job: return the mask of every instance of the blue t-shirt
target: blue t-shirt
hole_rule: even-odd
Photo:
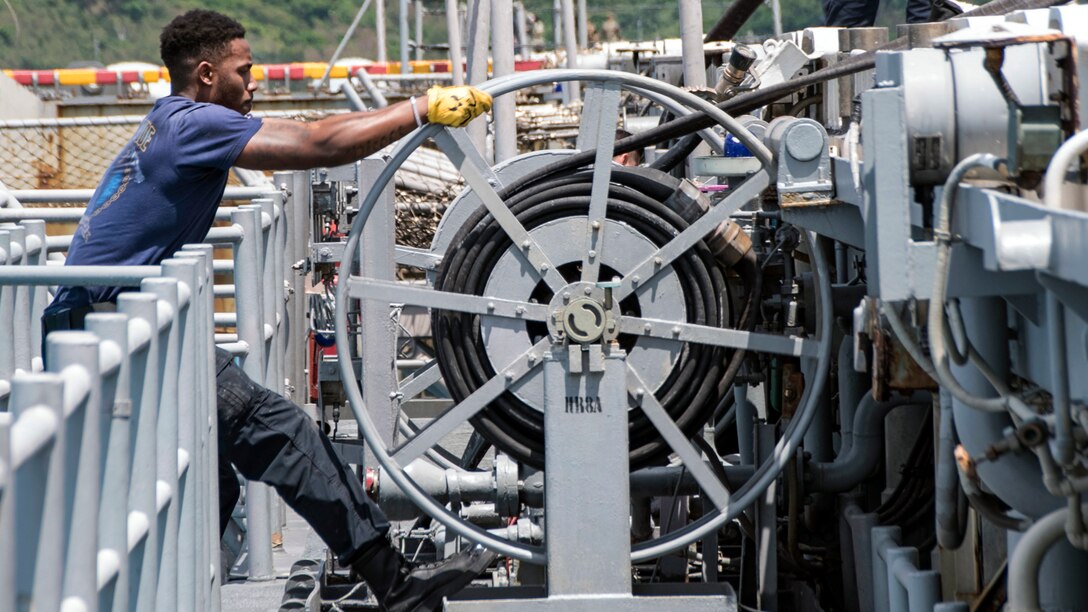
[[[113,161],[95,192],[76,230],[68,252],[66,265],[156,265],[176,252],[182,245],[202,241],[211,226],[227,182],[229,170],[245,146],[262,125],[262,120],[245,116],[219,105],[195,102],[186,97],[170,96],[158,100],[132,138]],[[115,300],[121,287],[61,287],[48,310],[52,311]]]

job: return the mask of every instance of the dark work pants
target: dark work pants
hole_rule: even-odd
[[[314,421],[292,402],[255,383],[235,364],[228,352],[216,348],[218,437],[220,463],[220,527],[224,530],[240,494],[238,482],[228,464],[232,464],[246,479],[263,482],[273,487],[290,507],[305,519],[342,562],[350,561],[367,547],[384,541],[390,525],[375,503],[367,497],[358,479]]]
[[[822,0],[826,26],[851,27],[870,27],[875,24],[880,0]],[[931,5],[929,0],[907,0],[906,15],[906,23],[922,23],[930,20]]]

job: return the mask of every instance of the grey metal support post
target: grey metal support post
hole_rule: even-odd
[[[64,512],[64,463],[61,458],[65,442],[62,378],[54,374],[39,374],[16,378],[12,383],[11,408],[15,420],[11,432],[11,450],[13,474],[11,494],[14,498],[15,548],[15,591],[16,609],[60,610],[62,598],[63,568],[63,539],[55,536],[63,530]],[[53,440],[29,449],[27,442],[43,437]],[[46,425],[52,422],[52,432]]]
[[[757,503],[755,515],[757,567],[758,607],[767,612],[777,612],[777,573],[777,483],[772,483]],[[774,454],[776,438],[776,425],[760,423],[755,426],[755,435],[757,464],[761,464]]]
[[[194,314],[196,341],[193,351],[198,357],[194,364],[198,386],[195,417],[197,453],[200,459],[196,471],[197,507],[204,512],[198,520],[203,529],[195,554],[197,575],[196,609],[218,610],[220,603],[218,596],[220,581],[219,529],[218,522],[218,472],[216,396],[214,364],[213,319],[214,302],[213,295],[213,246],[206,244],[184,246],[176,257],[192,259],[197,262],[198,288],[197,309]]]
[[[175,324],[178,328],[181,348],[178,366],[178,380],[185,382],[177,387],[178,425],[178,500],[179,504],[177,540],[180,544],[177,565],[177,611],[184,612],[195,610],[198,586],[196,577],[197,555],[201,542],[197,520],[197,471],[201,459],[197,445],[197,418],[202,412],[200,405],[206,398],[200,397],[201,389],[196,366],[197,352],[200,344],[197,340],[197,313],[200,307],[200,301],[197,262],[190,258],[176,258],[162,262],[164,276],[178,281],[182,299]]]
[[[97,529],[88,529],[88,524],[97,526],[101,473],[100,382],[98,337],[88,332],[68,332],[51,335],[47,347],[50,372],[64,373],[67,379],[86,381],[86,392],[77,397],[66,397],[64,403],[65,410],[68,414],[65,425],[66,444],[65,451],[65,556],[63,598],[76,598],[88,605],[97,599],[97,575],[88,570],[97,566],[98,534]]]
[[[259,382],[264,386],[274,391],[277,390],[276,372],[281,356],[276,349],[276,321],[278,301],[277,280],[274,260],[275,256],[277,226],[272,199],[262,198],[253,200],[255,206],[259,206],[262,218],[260,235],[259,280],[262,293],[262,318],[263,324],[261,332],[262,361],[264,369]],[[271,221],[267,229],[263,227],[265,217]]]
[[[29,311],[30,322],[29,333],[29,342],[31,366],[36,358],[40,358],[43,348],[39,340],[41,336],[41,316],[49,301],[48,292],[45,285],[35,285],[27,288],[30,302]],[[29,265],[46,266],[48,251],[46,239],[46,225],[45,220],[24,220],[21,224],[27,231],[27,244],[36,243],[33,252],[29,252],[25,263]]]
[[[131,443],[130,419],[132,402],[130,393],[132,361],[129,351],[128,316],[118,313],[95,313],[87,316],[85,324],[87,330],[102,339],[103,351],[114,350],[120,355],[120,365],[102,381],[103,404],[98,426],[103,443],[103,451],[100,466],[102,475],[100,504],[97,518],[98,546],[107,556],[116,559],[117,567],[116,577],[101,591],[100,610],[127,611],[129,606],[128,504],[128,490],[130,478],[129,458]]]
[[[388,61],[387,55],[386,30],[385,0],[376,0],[375,13],[377,57],[378,63],[384,63]]]
[[[682,55],[683,59],[683,76],[685,86],[691,88],[702,88],[707,86],[705,59],[703,49],[703,27],[701,1],[697,0],[679,0],[679,19]]]
[[[872,531],[878,522],[876,514],[863,514],[857,506],[849,506],[843,511],[849,527],[852,539],[852,548],[856,571],[858,610],[868,610],[872,608],[874,583],[874,569],[871,562],[872,554]]]
[[[30,345],[31,339],[29,334],[30,304],[30,297],[31,287],[24,285],[17,285],[8,288],[14,296],[13,317],[13,368],[29,371],[30,363]],[[20,224],[9,229],[11,236],[12,250],[18,254],[17,265],[27,265],[29,258],[26,251],[26,242],[27,232],[25,227]],[[39,342],[35,337],[34,342]]]
[[[276,184],[286,189],[287,196],[285,205],[288,211],[287,273],[290,279],[290,285],[294,290],[288,303],[289,312],[288,329],[285,333],[288,340],[287,355],[294,355],[289,376],[294,390],[290,398],[300,404],[308,402],[308,384],[306,374],[307,366],[304,355],[304,346],[296,348],[295,343],[304,340],[308,322],[306,318],[307,305],[305,264],[308,257],[310,229],[310,183],[308,173],[303,171],[275,175]]]
[[[468,58],[468,70],[467,83],[474,85],[478,85],[487,80],[488,64],[488,49],[491,20],[490,0],[469,0],[468,9],[468,32],[467,43],[469,51]],[[486,143],[487,124],[483,121],[473,121],[465,129],[475,147],[487,158]]]
[[[10,492],[12,484],[13,468],[11,461],[11,430],[13,422],[12,414],[7,411],[0,411],[0,541],[11,542],[15,539],[14,497]],[[14,546],[1,546],[0,551],[0,610],[15,610],[15,576],[16,558]]]
[[[130,378],[132,406],[130,420],[130,451],[129,462],[131,478],[129,492],[129,549],[132,555],[130,567],[130,607],[136,610],[154,611],[158,579],[159,543],[157,524],[157,466],[154,458],[158,457],[157,449],[158,357],[158,300],[154,296],[141,293],[122,293],[118,298],[117,311],[130,316],[128,329],[133,368]]]
[[[397,425],[399,408],[390,397],[389,390],[397,388],[395,365],[397,328],[388,303],[380,300],[361,300],[360,307],[362,334],[367,340],[362,345],[362,394],[371,418],[381,431],[386,445],[392,445]],[[392,184],[387,185],[364,226],[359,257],[362,276],[393,281],[395,269],[394,197]],[[373,184],[387,163],[383,160],[372,157],[359,161],[359,180],[362,185]],[[365,457],[366,465],[371,466],[379,465],[368,447]]]
[[[14,301],[16,286],[0,286],[0,336],[14,338]],[[9,229],[1,229],[0,234],[0,265],[8,266],[13,264],[11,233]],[[6,351],[0,351],[0,379],[10,379],[14,369],[14,353]]]
[[[423,17],[425,9],[421,0],[413,0],[415,33],[414,37],[415,47],[415,58],[418,62],[423,60]]]
[[[281,276],[285,291],[284,318],[279,329],[284,341],[284,396],[299,403],[305,403],[298,400],[302,379],[299,374],[304,346],[299,344],[303,339],[304,319],[299,317],[299,306],[304,300],[304,283],[300,281],[300,275],[292,268],[301,258],[297,256],[300,238],[296,226],[297,220],[296,209],[302,205],[294,198],[293,181],[293,172],[278,172],[273,175],[273,185],[282,192],[281,203],[284,228],[282,235],[282,244],[283,268]]]
[[[564,45],[566,52],[566,68],[577,69],[578,48],[575,33],[574,0],[560,0],[562,8],[563,36]],[[570,104],[580,100],[580,84],[572,80],[563,84],[565,95],[565,103]]]
[[[399,0],[398,15],[400,38],[399,42],[400,46],[400,73],[407,74],[411,73],[409,41],[410,40],[409,21],[408,17],[409,9],[409,0]]]
[[[577,0],[577,36],[578,44],[580,49],[589,49],[588,31],[587,6],[586,0]]]
[[[736,427],[738,438],[739,452],[742,464],[751,465],[755,462],[753,434],[753,428],[756,416],[755,407],[747,398],[747,385],[738,383],[733,386],[735,398]]]
[[[526,11],[523,2],[517,0],[514,4],[515,33],[518,45],[517,52],[523,60],[528,59],[532,49],[529,36]]]
[[[449,48],[449,55],[453,85],[464,85],[465,81],[464,70],[464,61],[461,22],[459,15],[459,5],[458,0],[445,0],[446,12],[447,37]]]
[[[917,550],[913,548],[888,546],[884,550],[884,560],[887,570],[886,580],[888,592],[888,604],[891,612],[908,612],[910,605],[910,597],[903,581],[900,580],[900,575],[904,574],[917,566]]]
[[[492,0],[492,48],[493,78],[514,74],[514,53],[512,0]],[[515,98],[511,95],[495,98],[493,108],[494,126],[495,162],[499,163],[517,156],[517,132],[515,116]]]
[[[588,372],[574,373],[571,368],[582,370],[582,364],[570,364],[570,358],[583,359],[582,350],[558,348],[544,355],[545,431],[546,479],[563,486],[548,487],[545,502],[546,529],[548,534],[548,597],[630,593],[629,525],[626,519],[630,508],[627,453],[622,450],[628,448],[625,354],[616,348],[603,355],[599,346],[585,354],[589,361]],[[586,520],[583,504],[587,493],[596,489],[595,515],[604,521]],[[571,398],[587,398],[598,411],[582,411]],[[591,463],[595,466],[592,471],[584,468]]]
[[[243,206],[232,214],[232,221],[243,229],[243,239],[234,248],[234,276],[236,296],[238,338],[249,346],[249,352],[243,363],[243,370],[252,380],[260,381],[264,380],[263,348],[264,342],[262,324],[264,320],[262,291],[258,285],[260,279],[259,256],[261,233],[259,207]],[[267,580],[274,576],[271,551],[271,525],[269,513],[269,488],[259,482],[246,482],[246,505],[249,578],[255,580]]]
[[[885,559],[884,550],[898,543],[900,539],[900,527],[875,527],[870,531],[871,543],[870,555],[872,572],[872,589],[873,597],[871,609],[877,612],[891,612],[889,605],[889,566]]]
[[[178,320],[178,281],[171,278],[148,278],[141,285],[141,291],[159,297],[159,313],[171,318],[167,321],[160,320],[159,340],[160,370],[157,428],[157,488],[172,497],[160,511],[165,514],[156,518],[162,529],[163,536],[160,552],[161,557],[156,604],[160,608],[177,609],[177,570],[179,509],[178,504],[178,397],[180,362],[180,338]]]

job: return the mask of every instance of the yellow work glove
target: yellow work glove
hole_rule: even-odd
[[[492,105],[492,96],[472,86],[453,86],[449,87],[433,86],[428,91],[428,105],[427,118],[429,122],[441,124],[452,127],[462,127],[478,116],[489,111]]]

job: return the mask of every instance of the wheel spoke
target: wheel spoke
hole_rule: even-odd
[[[412,399],[431,386],[441,380],[441,374],[440,370],[437,366],[437,360],[431,359],[426,365],[414,372],[408,377],[401,381],[398,390],[399,398],[402,403]]]
[[[587,89],[580,126],[577,147],[581,150],[596,145],[596,157],[594,162],[586,241],[582,264],[581,282],[597,282],[604,245],[604,223],[610,180],[617,115],[620,97],[620,85],[615,82],[595,82]]]
[[[472,145],[463,131],[443,128],[434,138],[439,147],[459,170],[469,186],[481,200],[488,211],[494,217],[508,237],[516,246],[516,251],[527,260],[534,273],[556,293],[567,283],[552,263],[543,249],[533,238],[501,199],[495,189],[502,184],[477,149]]]
[[[703,492],[718,510],[724,510],[728,504],[730,496],[724,485],[704,461],[700,452],[694,447],[653,394],[645,385],[635,369],[628,364],[628,380],[630,385],[634,385],[634,396],[641,409],[672,449],[679,457],[700,486]]]
[[[362,277],[350,277],[348,291],[351,296],[358,299],[380,300],[389,303],[404,304],[473,314],[503,317],[528,321],[541,322],[546,321],[548,309],[546,305],[507,299],[491,298],[468,294],[440,291],[419,286],[413,286],[393,281],[386,281]]]
[[[815,357],[819,355],[819,341],[796,336],[789,336],[738,330],[664,320],[624,316],[618,321],[619,333],[685,342],[692,342],[702,344],[799,357]]]
[[[468,420],[542,363],[540,355],[550,342],[550,338],[545,338],[521,354],[494,376],[463,400],[451,407],[424,428],[415,436],[391,453],[393,459],[399,466],[405,466],[436,444],[452,431]]]
[[[624,277],[615,295],[615,299],[622,300],[635,291],[640,283],[644,283],[666,268],[675,260],[690,249],[713,229],[728,219],[731,214],[756,197],[769,185],[769,176],[765,170],[761,170],[747,179],[723,201],[712,207],[697,220],[661,248],[638,264],[633,271]]]

